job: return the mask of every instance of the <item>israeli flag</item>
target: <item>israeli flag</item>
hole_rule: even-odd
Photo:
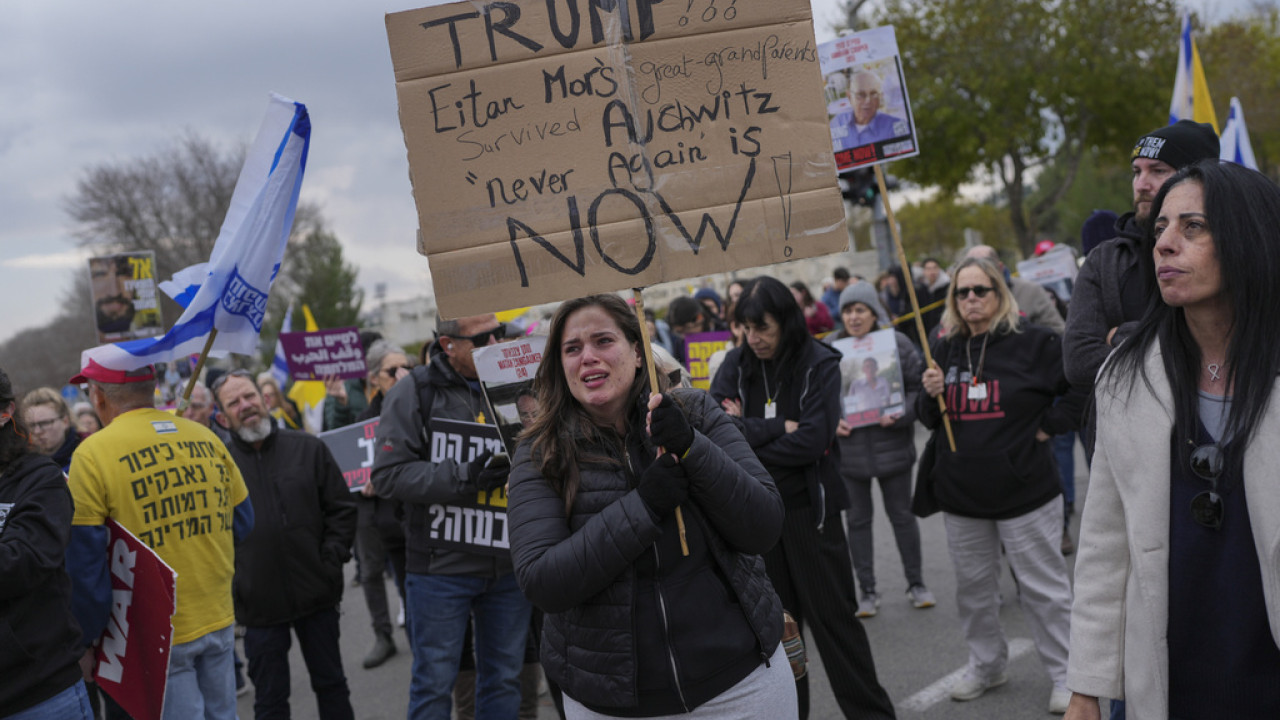
[[[105,345],[83,351],[81,366],[86,366],[90,358],[111,369],[129,370],[201,352],[212,330],[218,331],[209,355],[217,357],[228,353],[251,354],[256,351],[271,286],[277,274],[292,227],[309,148],[311,126],[305,105],[272,93],[262,125],[246,159],[209,261],[178,271],[170,281],[159,284],[186,309],[165,336]]]
[[[1230,103],[1230,113],[1220,139],[1220,159],[1232,162],[1254,170],[1259,170],[1249,137],[1241,104],[1237,97],[1232,97]]]
[[[1169,111],[1169,125],[1184,119],[1210,124],[1217,133],[1219,127],[1217,122],[1200,56],[1192,35],[1190,13],[1184,13],[1183,23],[1179,43],[1178,63],[1175,78],[1175,84]]]

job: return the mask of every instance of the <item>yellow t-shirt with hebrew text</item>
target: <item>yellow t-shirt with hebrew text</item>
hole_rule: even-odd
[[[73,456],[68,481],[75,505],[73,525],[103,525],[108,517],[114,519],[148,545],[177,573],[173,644],[181,644],[226,627],[234,621],[231,587],[234,570],[233,510],[248,494],[242,475],[223,442],[206,427],[151,407],[126,412],[83,441]]]

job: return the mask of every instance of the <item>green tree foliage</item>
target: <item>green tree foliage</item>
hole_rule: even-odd
[[[1101,151],[1095,148],[1084,154],[1080,161],[1075,181],[1056,204],[1045,213],[1042,219],[1040,237],[1046,237],[1060,243],[1071,244],[1080,250],[1080,232],[1084,222],[1094,210],[1110,210],[1120,215],[1132,209],[1132,175],[1128,155]],[[1053,188],[1059,186],[1064,170],[1056,164],[1049,164],[1036,179],[1036,188],[1032,194],[1032,202],[1039,202],[1048,191],[1042,188]]]
[[[943,191],[929,198],[905,204],[900,208],[895,207],[895,218],[899,221],[905,251],[910,261],[915,262],[927,257],[935,257],[945,267],[950,265],[964,246],[964,232],[966,228],[981,232],[983,243],[1002,249],[1017,249],[1007,213],[992,204],[965,201],[953,193]]]
[[[1280,179],[1280,7],[1256,7],[1253,12],[1242,17],[1228,20],[1197,34],[1197,43],[1220,126],[1224,126],[1229,114],[1229,103],[1232,96],[1239,97],[1244,110],[1252,144],[1260,169],[1273,179]]]
[[[287,274],[288,285],[296,305],[308,304],[319,327],[323,329],[358,325],[364,292],[356,284],[358,268],[344,259],[342,247],[337,237],[320,226],[307,234],[303,241],[286,255],[283,272]]]
[[[273,287],[259,343],[260,358],[265,366],[271,365],[277,339],[289,304],[293,306],[293,331],[301,331],[304,327],[303,304],[310,309],[320,329],[358,326],[364,293],[356,284],[358,268],[345,260],[342,247],[337,237],[319,224],[302,239],[288,248],[282,264],[282,270]]]
[[[1177,14],[1171,0],[887,0],[875,23],[895,25],[921,148],[921,156],[895,164],[894,172],[920,184],[952,191],[985,172],[998,179],[1003,191],[1011,228],[1023,254],[1029,254],[1048,214],[1072,186],[1085,153],[1094,148],[1126,157],[1134,138],[1165,120],[1176,61]],[[1046,177],[1039,185],[1042,194],[1033,200],[1030,190],[1042,168],[1050,162],[1061,167],[1061,176],[1051,185]]]

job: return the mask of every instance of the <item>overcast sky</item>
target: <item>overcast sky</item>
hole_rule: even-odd
[[[416,219],[384,25],[384,13],[439,3],[416,0],[245,1],[197,3],[130,0],[102,3],[45,0],[7,4],[0,34],[0,204],[0,284],[7,298],[7,311],[0,314],[0,343],[19,330],[50,321],[88,253],[77,248],[62,205],[85,168],[97,163],[123,161],[156,153],[189,129],[226,147],[251,140],[262,118],[270,90],[305,103],[310,110],[314,131],[302,198],[318,203],[360,270],[359,282],[371,296],[375,283],[387,282],[390,299],[408,298],[430,290],[426,259],[416,253]],[[813,0],[818,41],[832,38],[838,0]],[[1244,3],[1248,0],[1210,0],[1218,8]]]

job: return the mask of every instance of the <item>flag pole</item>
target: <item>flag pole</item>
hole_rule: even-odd
[[[190,397],[193,391],[195,385],[204,367],[208,355],[218,334],[218,330],[215,326],[211,330],[208,338],[199,356],[197,364],[192,373],[176,410],[177,414],[181,415],[189,405]]]
[[[643,345],[642,350],[647,361],[648,374],[651,394],[659,394],[659,388],[651,341],[645,316],[644,305],[641,288],[632,288],[636,315],[639,321]],[[680,507],[676,507],[675,514],[683,557],[689,555],[684,519]]]
[[[873,169],[900,265],[903,270],[903,279],[913,311],[915,323],[927,367],[936,367],[930,351],[929,342],[915,291],[914,282],[895,220],[890,203],[884,174],[880,165],[874,165]],[[954,437],[947,413],[947,409],[943,394],[938,394],[937,399],[949,445],[951,451],[955,453],[956,447]]]

